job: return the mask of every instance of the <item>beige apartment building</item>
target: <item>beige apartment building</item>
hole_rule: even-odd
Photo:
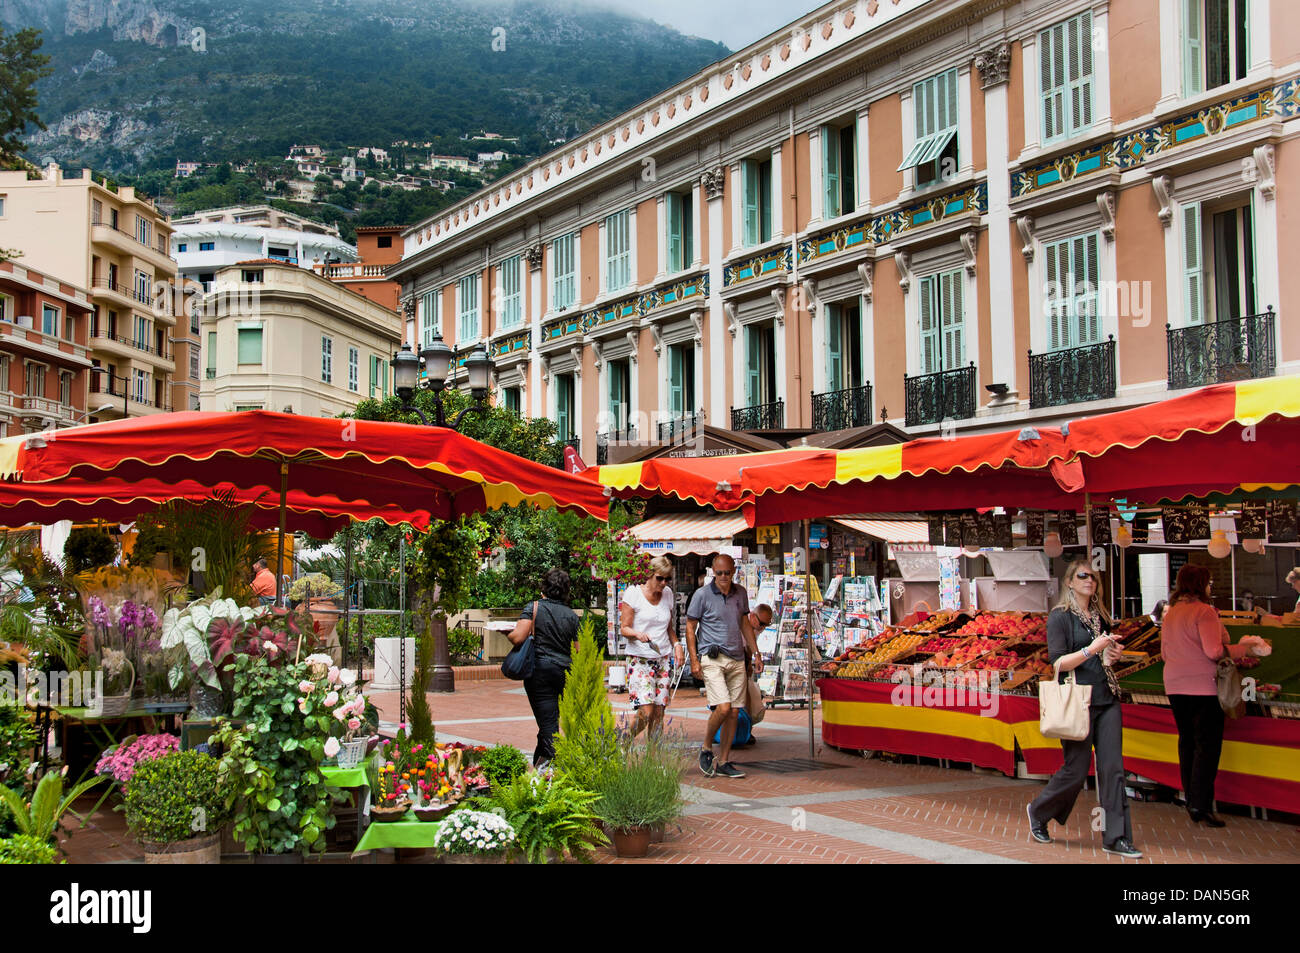
[[[219,269],[203,302],[201,322],[206,363],[201,392],[202,411],[237,411],[257,409],[330,417],[354,407],[361,399],[392,394],[390,361],[403,339],[400,315],[308,269],[276,259],[254,259]]]
[[[185,316],[176,292],[176,265],[169,255],[170,226],[151,200],[130,187],[110,188],[87,169],[66,173],[53,163],[33,179],[24,171],[0,171],[0,246],[20,250],[19,264],[90,292],[89,352],[92,365],[87,405],[107,408],[91,416],[98,420],[196,408],[199,397],[198,321]]]
[[[619,439],[668,440],[694,421],[776,441],[846,446],[882,421],[919,436],[1050,423],[1152,401],[1203,383],[1300,371],[1300,324],[1288,309],[1300,289],[1295,260],[1300,236],[1300,3],[1269,0],[835,0],[404,232],[403,260],[389,269],[425,343],[437,332],[461,351],[481,341],[494,355],[498,392],[506,405],[555,420],[589,463],[611,456]]]

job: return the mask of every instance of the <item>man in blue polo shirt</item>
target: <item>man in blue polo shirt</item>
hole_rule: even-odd
[[[705,775],[741,778],[745,775],[729,760],[739,712],[746,702],[746,656],[752,658],[756,674],[761,674],[763,667],[749,615],[748,597],[745,588],[733,584],[734,560],[729,555],[717,555],[713,561],[714,580],[693,593],[687,612],[686,640],[692,675],[705,683],[707,700],[712,709],[699,758],[700,768]],[[712,750],[714,737],[720,731],[721,752],[716,761]]]

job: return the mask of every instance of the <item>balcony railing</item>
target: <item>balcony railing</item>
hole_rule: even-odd
[[[23,396],[19,411],[23,415],[32,414],[41,416],[64,417],[71,416],[72,410],[71,406],[54,399],[35,396]]]
[[[126,337],[97,332],[92,335],[92,347],[95,341],[109,341],[128,346],[145,353],[158,356],[166,360],[172,360],[172,355],[165,348],[161,349]]]
[[[784,426],[784,401],[776,401],[740,408],[731,407],[731,430],[736,431],[750,431],[780,429]]]
[[[1037,354],[1029,353],[1030,387],[1030,407],[1036,408],[1113,398],[1116,392],[1115,342],[1111,335],[1105,342]]]
[[[826,432],[868,426],[872,424],[872,385],[864,385],[820,394],[812,393],[812,425],[815,430]]]
[[[166,257],[170,257],[169,242],[160,237],[156,239],[154,243],[143,242],[133,233],[95,217],[92,217],[92,225],[110,229],[149,249],[154,251]]]
[[[608,449],[610,444],[629,443],[636,440],[636,429],[632,425],[624,430],[609,432],[597,435],[596,465],[601,466],[608,464]]]
[[[147,304],[152,303],[148,293],[143,293],[134,288],[104,279],[93,279],[93,287],[111,290],[140,303]]]
[[[671,420],[658,423],[658,437],[661,442],[673,443],[683,439],[689,434],[694,433],[698,427],[703,424],[703,415],[698,413]]]
[[[216,375],[216,368],[212,367],[205,368],[206,375],[206,379],[211,380],[215,379]]]
[[[122,388],[114,385],[101,385],[91,387],[90,393],[99,396],[121,401],[124,396]],[[153,407],[163,411],[171,411],[172,407],[169,403],[141,397],[137,394],[129,394],[130,403],[148,407]]]
[[[976,405],[975,382],[975,366],[973,361],[966,367],[917,376],[905,376],[905,422],[908,427],[940,423],[945,420],[967,419],[975,415]]]
[[[1167,325],[1168,385],[1170,390],[1272,376],[1276,367],[1275,324],[1273,310],[1271,306],[1266,312],[1250,316],[1175,329]]]

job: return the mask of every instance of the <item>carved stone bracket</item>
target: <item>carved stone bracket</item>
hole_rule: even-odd
[[[862,262],[857,265],[857,270],[863,286],[863,297],[868,302],[872,301],[874,274],[874,262]]]
[[[402,304],[402,309],[405,320],[412,321],[415,319],[416,304],[414,294],[403,297]]]
[[[977,54],[974,60],[974,65],[980,74],[983,90],[1009,82],[1009,78],[1011,59],[1011,50],[1009,44],[1004,43],[993,49]]]
[[[778,326],[783,326],[785,319],[785,289],[780,287],[770,289],[770,293],[774,302],[775,308],[774,318]]]
[[[1096,202],[1102,218],[1101,232],[1108,241],[1113,241],[1115,237],[1115,194],[1113,190],[1106,190],[1096,195]]]
[[[1032,262],[1034,258],[1034,219],[1029,216],[1018,216],[1016,222],[1022,241],[1022,254],[1027,262]]]
[[[654,342],[653,346],[654,352],[657,356],[661,355],[663,346],[662,337],[662,328],[656,324],[651,324],[650,328]]]
[[[1276,196],[1275,161],[1275,153],[1274,146],[1270,144],[1265,144],[1255,148],[1252,154],[1257,185],[1264,197],[1271,200]]]
[[[705,189],[708,200],[720,199],[723,197],[726,174],[725,168],[720,166],[705,171],[699,179]]]
[[[726,302],[724,308],[728,324],[728,329],[730,336],[734,339],[738,332],[740,326],[737,307],[734,303]]]
[[[540,377],[542,381],[550,382],[550,369],[551,361],[549,355],[545,354],[539,354],[540,366]]]
[[[965,258],[964,266],[968,274],[973,277],[976,273],[977,253],[978,234],[974,229],[961,233],[959,237],[963,250]]]
[[[819,304],[817,297],[817,282],[813,279],[805,279],[802,283],[802,294],[803,302],[809,314],[810,318],[815,318]]]
[[[582,372],[582,359],[581,348],[575,346],[570,349],[570,355],[574,363],[574,368],[573,373],[576,379],[580,379]],[[599,363],[596,368],[599,369]]]
[[[895,253],[894,257],[896,266],[899,273],[899,285],[904,294],[909,294],[912,280],[911,263],[911,257],[909,253],[901,251]]]
[[[635,330],[628,330],[626,333],[626,339],[630,347],[629,362],[634,365],[638,362],[639,345],[638,334]]]
[[[531,271],[539,270],[542,266],[543,256],[542,244],[538,243],[528,247],[524,252],[523,256]]]
[[[701,345],[703,340],[703,331],[702,333],[704,315],[702,311],[695,311],[690,313],[689,318],[694,330],[694,340],[697,345]]]
[[[598,374],[601,370],[604,362],[603,355],[603,344],[598,340],[592,340],[591,345],[595,358],[594,363],[594,367]]]
[[[1173,213],[1172,200],[1172,180],[1170,176],[1164,175],[1157,175],[1152,178],[1152,186],[1159,204],[1158,216],[1162,226],[1167,227],[1171,226]]]

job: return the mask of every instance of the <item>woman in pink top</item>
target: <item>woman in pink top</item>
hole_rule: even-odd
[[[1225,824],[1213,814],[1214,789],[1223,739],[1225,717],[1217,696],[1216,683],[1217,661],[1227,654],[1235,659],[1249,654],[1256,640],[1248,637],[1236,646],[1229,645],[1229,636],[1209,598],[1211,575],[1206,567],[1186,563],[1179,571],[1174,590],[1162,619],[1161,649],[1164,662],[1164,682],[1178,730],[1180,771],[1188,812],[1194,822],[1222,828]]]

